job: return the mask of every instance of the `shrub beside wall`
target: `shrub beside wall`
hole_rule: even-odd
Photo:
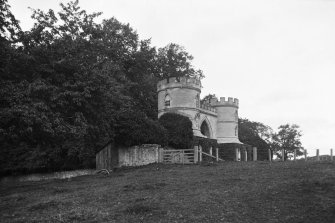
[[[187,149],[192,148],[193,141],[193,137],[192,122],[186,117],[179,114],[171,113],[165,113],[160,117],[159,122],[167,131],[168,135],[168,146],[178,149]]]

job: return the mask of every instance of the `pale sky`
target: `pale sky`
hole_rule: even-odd
[[[209,93],[213,93],[220,97],[234,97],[240,100],[239,116],[254,121],[258,121],[270,126],[275,130],[282,124],[290,123],[299,125],[303,133],[302,142],[310,155],[315,155],[315,150],[320,148],[320,154],[329,154],[329,148],[335,148],[335,121],[333,117],[335,113],[335,86],[335,0],[237,0],[231,1],[215,0],[168,0],[164,1],[160,0],[80,0],[80,6],[88,12],[103,12],[102,18],[116,17],[120,22],[129,23],[138,33],[141,39],[151,38],[153,46],[162,47],[172,42],[184,46],[187,51],[194,56],[194,63],[195,67],[203,70],[206,77],[203,81],[202,97]],[[59,3],[68,1],[50,0],[8,0],[12,11],[16,17],[21,23],[21,27],[26,30],[32,27],[31,11],[28,7],[45,10],[52,8],[57,12],[60,8]]]

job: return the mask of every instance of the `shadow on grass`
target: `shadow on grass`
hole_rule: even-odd
[[[300,189],[303,193],[329,193],[329,195],[335,196],[335,178],[324,178],[322,179],[304,180],[298,185]]]
[[[61,202],[54,201],[51,201],[47,202],[39,203],[28,208],[29,211],[38,211],[48,209],[52,209],[59,206],[60,204],[61,206]]]
[[[156,190],[164,187],[168,184],[164,183],[155,183],[151,184],[147,184],[141,185],[130,184],[126,185],[123,187],[123,191],[128,192],[138,191],[145,190]]]

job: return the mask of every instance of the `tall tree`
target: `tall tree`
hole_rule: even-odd
[[[203,73],[192,66],[192,56],[177,44],[171,44],[164,48],[158,50],[150,45],[150,40],[139,40],[138,34],[128,24],[124,24],[113,18],[103,20],[100,24],[94,21],[101,13],[88,13],[80,7],[78,1],[60,4],[60,11],[56,12],[52,10],[44,11],[37,9],[33,11],[32,17],[35,21],[33,29],[21,32],[17,21],[10,11],[6,0],[0,2],[1,55],[0,96],[0,173],[42,171],[94,167],[94,154],[102,145],[111,140],[116,144],[129,145],[144,143],[165,143],[167,133],[157,120],[157,102],[156,83],[159,78],[187,76],[201,78]]]
[[[200,79],[204,77],[203,72],[194,68],[192,64],[193,56],[186,52],[182,46],[172,43],[158,50],[157,62],[158,66],[159,77],[161,78],[178,77],[176,78],[183,77],[195,77]]]
[[[45,12],[38,10],[33,10],[34,27],[20,36],[18,46],[7,44],[11,54],[10,59],[0,68],[6,71],[1,74],[0,137],[1,146],[0,151],[0,169],[5,172],[16,171],[30,171],[88,167],[94,165],[94,154],[99,147],[111,139],[123,138],[131,132],[124,132],[131,123],[140,119],[134,131],[137,135],[126,143],[147,143],[149,132],[141,131],[152,128],[156,130],[158,136],[164,135],[164,130],[156,120],[156,80],[157,76],[156,51],[150,44],[149,40],[140,41],[136,32],[127,24],[123,24],[114,18],[108,19],[99,24],[94,21],[100,13],[89,14],[79,7],[78,1],[66,3],[61,5],[61,9],[57,14],[52,10]],[[9,28],[16,23],[4,24]],[[155,136],[150,139],[156,140]]]
[[[301,141],[300,142],[302,134],[300,130],[298,125],[294,124],[290,125],[291,124],[285,124],[278,127],[278,133],[274,134],[273,137],[273,146],[275,150],[278,157],[282,157],[282,152],[280,151],[284,150],[284,158],[285,160],[292,157],[295,149],[297,151],[297,155],[303,155],[303,149]]]
[[[239,129],[238,133],[240,141],[246,144],[257,147],[258,151],[258,156],[260,160],[264,160],[268,159],[268,151],[271,147],[271,143],[269,142],[269,138],[268,138],[271,131],[270,127],[263,124],[263,123],[251,121],[247,119],[244,119],[240,118],[238,122],[239,126]]]

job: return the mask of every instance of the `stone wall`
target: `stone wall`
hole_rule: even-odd
[[[125,166],[137,166],[146,165],[152,163],[158,163],[160,160],[160,149],[161,149],[160,145],[154,144],[146,144],[139,146],[125,147],[121,147],[115,148],[112,144],[108,143],[105,147],[96,154],[96,170],[105,169],[112,170],[113,168]]]
[[[144,145],[138,146],[134,146],[127,148],[119,148],[118,151],[118,155],[119,161],[118,165],[119,167],[124,166],[139,166],[146,165],[152,163],[158,163],[159,161],[159,152],[160,146],[156,144],[146,144]]]
[[[32,174],[21,176],[12,176],[1,178],[0,182],[3,183],[11,183],[29,181],[40,181],[45,180],[64,179],[68,179],[74,177],[86,175],[93,175],[95,172],[95,170],[87,169],[85,170],[81,170],[65,171],[49,173],[40,173]]]

